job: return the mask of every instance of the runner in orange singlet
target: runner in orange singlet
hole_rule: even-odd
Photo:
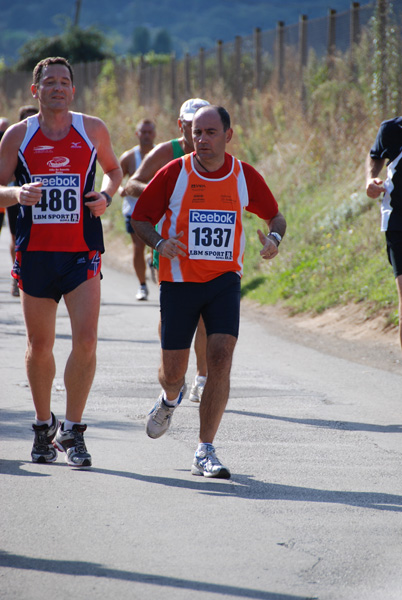
[[[170,425],[173,413],[182,400],[191,343],[200,315],[204,318],[207,335],[207,360],[208,376],[200,406],[200,425],[199,442],[191,470],[192,474],[209,477],[230,478],[230,470],[222,465],[216,455],[213,443],[228,400],[232,358],[238,335],[240,308],[240,279],[242,274],[245,238],[242,222],[243,211],[247,210],[257,215],[266,223],[268,234],[258,230],[262,258],[270,260],[278,254],[278,247],[286,229],[286,221],[278,209],[277,203],[261,175],[251,166],[226,153],[226,145],[234,135],[230,125],[230,116],[223,107],[209,106],[199,109],[194,116],[192,130],[195,152],[173,161],[160,170],[141,195],[133,214],[133,225],[145,242],[160,252],[160,286],[162,362],[159,371],[162,393],[147,417],[146,432],[152,438],[158,438],[166,432]],[[161,234],[154,230],[154,225],[159,222]]]

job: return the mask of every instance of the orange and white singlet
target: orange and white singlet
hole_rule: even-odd
[[[85,194],[94,189],[96,166],[96,150],[85,130],[82,113],[72,113],[72,125],[66,137],[58,141],[47,139],[41,131],[37,115],[27,118],[27,132],[18,152],[18,165],[15,173],[18,186],[28,182],[42,182],[42,197],[40,202],[32,207],[20,206],[16,232],[16,251],[41,251],[76,252],[94,250],[104,251],[102,227],[100,217],[94,217],[84,203],[90,200],[85,198]]]
[[[242,223],[242,212],[248,204],[248,192],[241,162],[232,156],[232,166],[228,174],[218,179],[207,178],[194,169],[193,154],[182,157],[183,164],[166,212],[160,223],[159,231],[165,239],[184,231],[184,235],[180,240],[187,246],[188,256],[184,257],[179,256],[172,261],[160,255],[160,280],[178,282],[203,282],[208,281],[226,272],[242,273],[245,239]]]

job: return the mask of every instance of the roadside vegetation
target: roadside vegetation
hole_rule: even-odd
[[[364,36],[354,55],[353,69],[348,56],[339,56],[330,66],[311,55],[305,74],[306,101],[303,110],[299,89],[293,89],[291,72],[286,91],[280,94],[272,91],[252,95],[239,106],[225,96],[218,86],[205,96],[212,102],[225,105],[231,113],[234,129],[234,138],[228,150],[253,165],[263,173],[289,223],[287,233],[280,249],[280,255],[272,262],[261,261],[259,257],[260,244],[256,232],[262,223],[252,215],[246,215],[247,246],[243,284],[243,295],[262,304],[281,304],[292,314],[304,312],[318,314],[331,307],[358,303],[367,318],[383,314],[388,325],[397,325],[397,297],[392,270],[387,261],[384,236],[380,231],[379,202],[370,200],[365,193],[364,163],[381,121],[401,112],[399,80],[394,74],[400,67],[400,53],[394,51],[395,61],[389,61],[386,74],[371,56],[375,24],[371,32]],[[112,133],[115,150],[118,155],[135,143],[134,129],[138,120],[145,116],[154,118],[157,124],[157,142],[179,135],[176,123],[178,107],[160,106],[151,110],[137,106],[128,98],[122,102],[113,70],[106,66],[100,78],[97,94],[92,99],[92,112],[105,119]],[[130,244],[124,229],[120,200],[117,195],[105,222],[106,238],[121,237],[122,243]],[[378,87],[372,83],[388,76],[387,99],[378,96]]]

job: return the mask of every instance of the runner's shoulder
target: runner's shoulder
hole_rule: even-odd
[[[26,119],[23,121],[19,122],[12,125],[6,130],[2,138],[1,148],[7,148],[8,153],[13,147],[19,148],[24,139],[26,133],[27,127]]]

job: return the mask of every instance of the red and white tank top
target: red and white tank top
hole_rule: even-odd
[[[96,149],[86,133],[83,121],[83,115],[79,113],[72,113],[72,123],[69,133],[65,138],[56,141],[46,138],[41,131],[37,114],[28,118],[26,134],[19,150],[16,174],[17,185],[38,181],[42,182],[42,197],[40,202],[33,207],[20,206],[19,215],[17,221],[16,250],[74,252],[93,250],[104,251],[101,218],[93,216],[88,208],[83,204],[89,200],[84,198],[85,194],[94,189],[96,166]]]
[[[227,175],[219,179],[206,178],[194,169],[193,154],[182,157],[183,165],[170,200],[168,209],[161,221],[158,229],[164,238],[172,237],[183,231],[185,235],[180,239],[187,247],[187,256],[170,260],[160,256],[160,281],[187,282],[203,282],[208,281],[226,272],[235,272],[242,275],[245,243],[245,237],[242,224],[242,214],[249,200],[246,182],[241,162],[232,156],[232,168]]]

